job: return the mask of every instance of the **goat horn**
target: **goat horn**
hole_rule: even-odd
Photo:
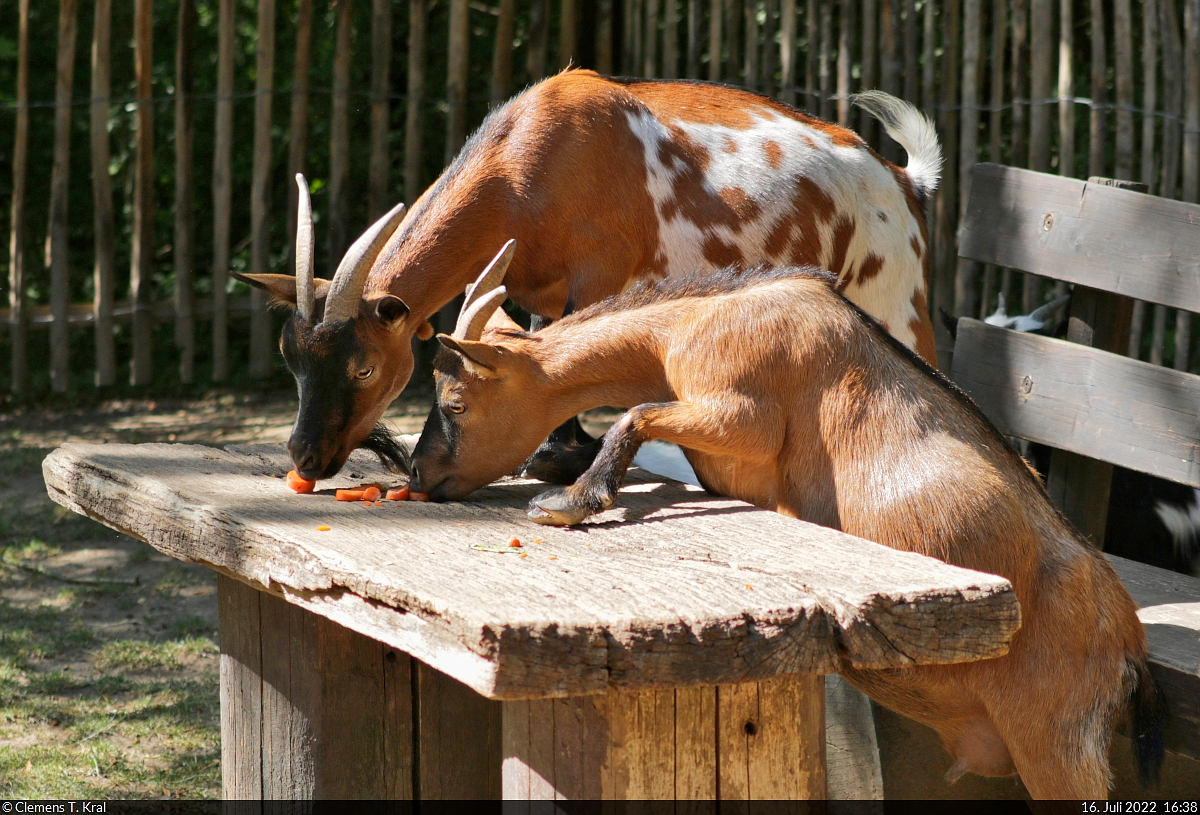
[[[467,341],[475,341],[479,339],[489,318],[507,297],[507,290],[503,285],[476,299],[470,306],[462,311],[456,325],[452,338]]]
[[[480,275],[475,282],[467,287],[463,305],[459,315],[465,314],[478,297],[482,297],[500,285],[515,252],[515,239],[509,239]]]
[[[326,301],[324,322],[331,323],[352,319],[356,316],[370,269],[385,244],[395,231],[402,219],[404,204],[400,203],[377,221],[350,246],[338,267],[330,286]]]
[[[305,177],[298,173],[295,178],[299,191],[297,218],[295,256],[296,292],[296,303],[298,311],[305,321],[311,323],[315,306],[314,283],[314,253],[313,224],[308,186]]]

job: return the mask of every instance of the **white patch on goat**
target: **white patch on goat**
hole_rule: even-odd
[[[738,249],[747,265],[786,262],[795,236],[793,227],[780,255],[766,255],[768,239],[792,214],[799,179],[808,179],[832,199],[836,215],[831,219],[811,218],[818,234],[821,264],[827,268],[833,264],[833,227],[841,216],[853,220],[855,228],[842,269],[832,269],[841,279],[852,278],[843,293],[882,323],[901,342],[914,349],[916,338],[910,324],[919,317],[911,300],[924,286],[923,268],[911,245],[914,237],[920,242],[920,225],[910,212],[904,193],[889,170],[863,146],[835,146],[827,133],[765,107],[750,113],[753,124],[744,129],[679,120],[669,123],[683,131],[691,142],[708,152],[708,165],[702,182],[705,193],[717,197],[725,189],[737,188],[759,207],[759,218],[733,226],[694,222],[677,213],[665,213],[676,200],[676,180],[688,169],[677,156],[669,159],[669,166],[660,159],[660,146],[673,138],[668,126],[647,111],[625,112],[629,126],[644,147],[648,191],[654,201],[659,222],[659,255],[666,260],[667,275],[716,268],[703,254],[704,243],[714,238]],[[884,260],[880,273],[864,284],[857,279],[861,264],[869,253]],[[778,146],[779,169],[771,168],[767,152],[768,142]]]
[[[657,440],[653,440],[641,446],[633,461],[633,464],[655,474],[667,477],[684,483],[701,486],[695,472],[679,447],[674,444]]]
[[[1197,539],[1200,532],[1200,490],[1193,490],[1193,498],[1191,504],[1179,505],[1159,500],[1154,503],[1153,509],[1171,535],[1176,556],[1185,561],[1194,561],[1197,555]]]

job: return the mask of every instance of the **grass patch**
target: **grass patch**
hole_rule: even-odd
[[[181,665],[181,660],[202,654],[217,654],[217,648],[212,641],[206,638],[193,638],[160,643],[154,643],[144,640],[127,639],[110,641],[97,650],[93,658],[94,666],[100,671],[124,670],[134,672],[143,672],[156,669],[178,669]]]

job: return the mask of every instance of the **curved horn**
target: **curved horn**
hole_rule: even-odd
[[[475,282],[467,287],[463,305],[460,311],[460,319],[477,299],[487,294],[500,285],[515,252],[515,239],[509,239],[498,253],[479,276]]]
[[[453,334],[454,339],[469,341],[477,341],[481,336],[485,326],[491,316],[507,297],[507,291],[505,287],[501,286],[474,300],[472,304],[461,312]]]
[[[295,256],[296,294],[296,303],[298,311],[305,321],[311,323],[315,305],[314,282],[314,253],[313,224],[308,186],[305,177],[298,173],[295,178],[299,191],[297,218]]]
[[[331,283],[326,301],[324,322],[331,323],[353,319],[357,314],[367,276],[376,258],[401,221],[405,207],[401,202],[377,221],[352,244],[341,261]]]

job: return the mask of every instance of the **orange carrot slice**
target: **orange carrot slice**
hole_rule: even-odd
[[[409,499],[413,501],[429,501],[429,493],[423,492],[419,492],[410,490]]]
[[[389,489],[386,494],[386,499],[390,501],[404,501],[409,500],[410,492],[408,485],[405,485],[400,487]]]
[[[337,501],[361,501],[364,496],[364,491],[355,489],[338,489],[335,493],[335,497]]]
[[[363,500],[372,502],[378,499],[382,493],[378,486],[373,485],[365,488],[362,496]]]
[[[287,472],[287,483],[290,488],[297,493],[302,494],[311,494],[314,490],[316,481],[311,481],[300,476],[298,472],[294,469]]]

